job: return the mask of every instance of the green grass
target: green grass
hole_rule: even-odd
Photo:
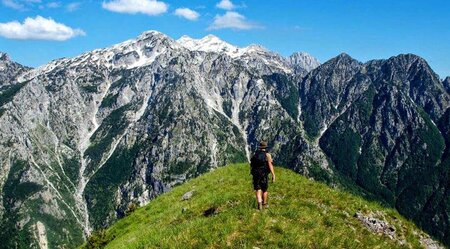
[[[148,205],[137,210],[130,215],[118,221],[105,231],[96,232],[96,244],[110,248],[249,248],[255,246],[261,248],[403,248],[398,243],[384,236],[371,233],[353,216],[357,211],[366,212],[382,210],[388,222],[400,228],[397,232],[399,236],[405,238],[412,248],[421,248],[413,231],[420,231],[410,222],[401,217],[395,210],[384,208],[374,202],[369,202],[346,192],[331,189],[324,184],[312,181],[287,169],[276,168],[277,182],[272,184],[269,189],[270,195],[269,200],[270,208],[260,211],[256,210],[248,164],[238,164],[223,167],[194,179],[151,201]],[[193,197],[185,202],[180,199],[185,192],[194,190]],[[217,211],[211,216],[205,217],[203,212],[213,207]]]

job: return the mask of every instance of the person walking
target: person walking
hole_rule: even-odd
[[[258,209],[260,210],[264,207],[268,207],[268,176],[270,171],[272,177],[272,182],[275,182],[275,178],[276,180],[273,164],[272,156],[267,151],[267,142],[261,141],[258,149],[252,157],[250,165],[251,167],[251,174],[253,177],[253,185],[255,192],[258,205]]]

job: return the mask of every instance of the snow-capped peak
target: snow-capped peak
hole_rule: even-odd
[[[216,52],[217,53],[225,53],[232,57],[238,57],[241,53],[240,48],[232,45],[228,43],[213,35],[208,35],[200,39],[195,39],[188,36],[183,36],[179,39],[177,41],[179,44],[192,51]]]
[[[140,67],[148,65],[154,62],[158,56],[171,49],[181,48],[178,43],[166,35],[158,31],[151,30],[142,33],[137,38],[128,40],[106,48],[100,49],[96,49],[73,58],[64,58],[52,61],[47,64],[30,71],[25,75],[19,78],[19,81],[24,81],[32,78],[37,75],[52,71],[55,67],[61,67],[68,68],[86,65],[96,65],[109,68],[127,68],[127,69]]]
[[[240,47],[232,45],[211,34],[199,39],[195,39],[185,35],[179,38],[177,42],[179,45],[191,51],[197,51],[210,52],[227,55],[234,59],[242,60],[253,65],[259,65],[260,62],[267,66],[272,66],[280,69],[286,72],[290,72],[291,70],[285,59],[277,54],[270,51],[260,45],[253,44],[246,47]],[[255,60],[259,62],[255,64]]]
[[[222,40],[216,36],[210,34],[200,39],[195,39],[185,35],[179,38],[177,41],[180,45],[192,51],[214,52],[217,53],[224,53],[228,55],[233,58],[241,57],[245,54],[248,54],[256,52],[268,52],[268,50],[261,46],[253,44],[249,46],[243,48],[236,46],[230,44]]]

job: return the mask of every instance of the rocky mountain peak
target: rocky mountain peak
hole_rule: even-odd
[[[333,67],[337,65],[349,66],[354,65],[359,65],[363,64],[359,61],[355,59],[346,53],[342,53],[337,56],[331,59],[322,65],[326,66],[330,65],[334,66]]]
[[[400,54],[389,58],[389,60],[392,60],[405,62],[409,62],[409,63],[417,61],[426,62],[423,58],[415,54],[409,53],[405,54]]]
[[[318,72],[327,72],[327,74],[333,72],[340,72],[341,70],[349,72],[353,72],[360,69],[361,68],[363,64],[359,61],[353,58],[349,55],[345,53],[342,53],[337,56],[329,60],[323,64],[317,67],[323,69]]]
[[[162,33],[158,31],[157,31],[152,30],[141,33],[137,38],[130,40],[129,41],[136,46],[143,48],[147,48],[156,44],[161,45],[172,48],[179,48],[179,46],[175,40],[165,34]]]
[[[18,77],[27,71],[31,69],[27,67],[19,64],[15,62],[10,59],[9,55],[3,52],[0,52],[0,87],[3,86],[11,84],[15,84]]]
[[[300,67],[304,69],[308,72],[320,66],[320,62],[315,58],[309,54],[304,52],[296,52],[287,58],[287,59],[290,65],[294,67]]]
[[[390,75],[390,79],[394,82],[401,83],[409,82],[411,85],[411,87],[416,87],[423,90],[430,87],[435,88],[435,87],[442,88],[441,81],[438,75],[433,71],[429,65],[426,60],[419,56],[414,54],[400,54],[400,55],[392,57],[378,64],[382,66],[380,71],[387,75]],[[430,92],[431,96],[433,94]]]
[[[158,31],[154,30],[147,30],[149,31],[144,31],[139,37],[145,38],[146,37],[156,37],[154,36],[161,37],[168,37],[167,35]]]
[[[428,71],[428,72],[432,72],[432,71],[425,59],[417,55],[413,54],[399,54],[401,55],[394,56],[390,58],[386,61],[387,66],[390,66],[393,70],[409,72],[413,66],[416,70],[420,69],[424,69]]]
[[[337,115],[354,99],[359,95],[359,91],[364,88],[362,83],[359,87],[356,87],[355,75],[359,74],[363,68],[363,64],[349,56],[348,54],[343,53],[326,62],[310,72],[305,76],[300,84],[300,100],[305,129],[310,137],[320,137],[327,128],[329,123],[333,122]]]
[[[433,71],[428,64],[425,59],[417,55],[413,54],[399,54],[401,55],[394,56],[387,59],[372,60],[365,63],[367,70],[372,72],[376,72],[375,75],[379,75],[380,73],[384,73],[394,75],[398,72],[402,73],[403,77],[409,77],[409,74],[416,72],[420,70],[423,70],[437,79],[439,78]]]
[[[348,62],[358,62],[359,64],[359,61],[358,61],[349,55],[350,54],[344,53],[342,53],[330,60],[331,61]]]
[[[426,61],[418,55],[410,54],[401,54],[385,60],[377,60],[371,61],[365,64],[365,71],[370,77],[375,86],[392,89],[403,92],[409,99],[422,108],[429,114],[433,121],[437,122],[450,104],[450,97],[439,77],[430,67]]]
[[[0,61],[10,61],[10,56],[9,58],[8,54],[1,52],[0,53]]]

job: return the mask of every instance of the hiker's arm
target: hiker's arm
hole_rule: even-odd
[[[275,182],[275,177],[274,168],[272,162],[273,161],[270,161],[268,162],[270,171],[272,175],[272,182]]]

